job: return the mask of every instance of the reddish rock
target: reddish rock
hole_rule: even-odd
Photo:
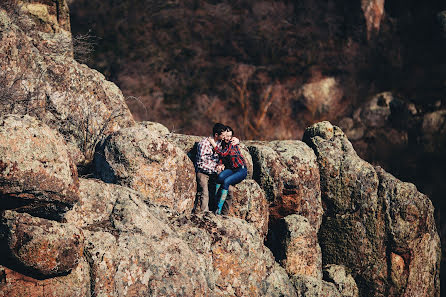
[[[0,205],[4,208],[14,208],[35,213],[45,217],[49,216],[56,217],[73,205],[78,199],[78,190],[79,184],[77,170],[68,152],[63,138],[56,132],[40,121],[28,116],[8,115],[0,120]]]
[[[142,193],[148,201],[169,207],[180,212],[192,212],[196,191],[196,182],[194,165],[183,151],[155,132],[142,126],[128,127],[112,134],[103,143],[95,158],[96,173],[105,182],[118,184],[129,187]]]
[[[319,171],[314,152],[304,143],[300,141],[274,141],[272,142],[249,142],[248,146],[253,158],[254,168],[254,178],[265,192],[270,208],[270,216],[271,223],[288,215],[296,213],[308,218],[311,224],[318,230],[322,219],[322,208],[320,194],[320,184]]]
[[[80,261],[76,268],[68,275],[55,277],[46,279],[36,279],[22,274],[4,266],[0,266],[0,297],[22,297],[26,296],[39,297],[87,297],[91,296],[90,291],[90,271],[88,263],[84,259],[80,259]]]
[[[69,225],[34,217],[24,213],[19,213],[12,211],[4,211],[2,218],[2,224],[5,231],[4,235],[9,255],[14,260],[18,262],[25,270],[27,269],[38,276],[43,276],[48,277],[63,274],[71,271],[78,263],[82,256],[83,250],[84,238],[82,233],[78,228]]]

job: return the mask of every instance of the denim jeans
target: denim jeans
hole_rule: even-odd
[[[236,169],[226,169],[219,174],[217,179],[217,183],[222,184],[222,189],[228,190],[230,185],[234,185],[240,182],[246,178],[247,174],[247,167],[243,166]]]

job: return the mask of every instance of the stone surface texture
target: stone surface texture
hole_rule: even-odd
[[[288,215],[296,213],[308,218],[311,224],[318,230],[322,220],[322,208],[320,192],[320,181],[318,164],[314,152],[304,143],[300,141],[286,141],[256,142],[252,141],[247,143],[249,149],[253,159],[254,169],[254,178],[265,192],[270,208],[270,219],[272,223],[275,221]]]
[[[108,183],[115,183],[129,187],[142,193],[149,201],[170,207],[181,212],[192,212],[196,190],[195,170],[193,164],[183,151],[156,132],[141,126],[122,129],[108,136],[95,156],[96,174],[104,181]]]
[[[29,116],[7,115],[0,119],[0,205],[3,209],[11,208],[33,210],[43,216],[51,216],[55,217],[69,208],[78,200],[78,190],[79,186],[77,170],[68,152],[63,138],[55,131],[36,119]]]
[[[380,168],[376,169],[371,165],[359,158],[344,133],[337,127],[327,122],[322,122],[309,127],[304,134],[304,140],[316,153],[320,169],[322,198],[325,210],[324,219],[319,232],[319,242],[322,249],[324,264],[341,264],[352,270],[352,274],[358,285],[360,296],[439,296],[439,277],[437,273],[440,252],[439,239],[433,218],[433,209],[431,201],[411,184],[397,180]],[[424,261],[423,268],[419,267],[418,261]],[[390,281],[388,275],[392,276]]]

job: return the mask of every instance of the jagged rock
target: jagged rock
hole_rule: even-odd
[[[324,280],[326,281],[334,283],[339,292],[342,297],[358,297],[359,292],[355,281],[351,275],[347,273],[345,267],[341,265],[327,265],[323,267]]]
[[[78,190],[79,184],[77,170],[70,157],[63,139],[58,133],[39,121],[29,116],[8,115],[0,119],[0,209],[16,209],[36,214],[45,217],[57,217],[73,205],[78,199]]]
[[[299,275],[310,276],[317,279],[322,279],[322,255],[320,247],[318,243],[316,228],[310,224],[307,218],[294,214],[279,220],[269,232],[267,245],[271,248],[276,258],[281,264],[290,276]]]
[[[278,267],[271,253],[263,244],[263,240],[254,227],[242,220],[226,216],[216,216],[210,214],[190,215],[171,218],[172,224],[175,228],[176,233],[184,239],[209,266],[207,279],[215,296],[296,296],[293,288],[284,270]]]
[[[69,147],[77,165],[91,160],[95,145],[103,136],[122,127],[127,127],[134,124],[133,118],[124,101],[124,97],[118,87],[114,84],[105,80],[104,76],[98,72],[76,62],[72,57],[71,35],[64,28],[69,28],[68,16],[63,16],[64,11],[67,7],[65,1],[33,3],[25,3],[22,10],[14,11],[7,11],[0,9],[0,63],[2,67],[0,78],[2,85],[2,103],[0,109],[0,116],[9,113],[32,114],[60,132],[71,145]],[[56,28],[54,32],[48,32],[40,26],[33,25],[26,29],[18,23],[17,18],[22,17],[28,18],[28,14],[42,16],[38,23],[49,21],[48,25],[53,28],[52,22],[58,22],[60,30]],[[54,16],[56,6],[59,18]]]
[[[82,258],[75,269],[68,275],[55,277],[46,279],[38,279],[25,275],[19,273],[7,267],[0,265],[0,280],[1,278],[0,293],[0,297],[21,297],[25,296],[40,297],[90,297],[90,271],[88,263]]]
[[[77,228],[73,226],[30,216],[29,214],[15,212],[7,210],[2,215],[3,242],[6,246],[8,256],[18,264],[19,269],[33,274],[39,277],[49,277],[64,274],[69,272],[76,267],[82,256],[83,251],[84,237],[81,231]]]
[[[85,231],[86,241],[86,254],[92,268],[92,291],[94,296],[140,296],[145,295],[220,296],[235,295],[250,296],[296,296],[293,288],[284,270],[278,267],[268,249],[263,246],[263,241],[254,227],[239,219],[225,216],[216,216],[209,213],[202,215],[180,215],[165,208],[145,204],[139,196],[132,195],[122,195],[118,198],[110,219],[115,230],[103,230]]]
[[[439,296],[439,269],[441,253],[440,242],[433,215],[434,211],[432,204],[427,196],[417,191],[415,185],[400,181],[378,166],[376,170],[380,180],[380,185],[378,195],[382,198],[384,205],[388,240],[388,244],[391,281],[392,286],[390,292],[396,296]]]
[[[290,278],[296,290],[298,296],[307,297],[341,297],[341,295],[336,288],[334,284],[324,281],[320,279],[305,275],[295,275]]]
[[[116,201],[119,196],[124,195],[134,194],[135,191],[118,185],[110,184],[105,183],[99,180],[79,178],[79,201],[74,205],[73,209],[67,212],[64,216],[63,220],[67,223],[73,224],[78,227],[83,228],[89,226],[99,225],[109,220],[111,214]]]
[[[237,217],[245,220],[254,225],[264,239],[268,231],[268,219],[269,215],[268,204],[264,192],[254,180],[247,179],[236,185],[235,186],[232,192],[232,203],[228,213],[228,215]]]
[[[180,212],[192,212],[196,190],[196,183],[194,166],[185,153],[180,149],[155,132],[140,126],[135,127],[126,128],[114,133],[107,137],[95,155],[95,166],[97,175],[105,182],[118,184],[129,187],[142,193],[149,201],[167,206]]]
[[[384,6],[385,0],[361,0],[361,6],[364,16],[366,24],[367,30],[367,38],[370,40],[379,33],[380,29],[381,22],[385,14],[384,10]]]
[[[315,150],[320,168],[322,199],[326,208],[324,220],[319,232],[319,241],[324,256],[323,260],[325,264],[337,264],[344,265],[352,270],[352,274],[357,282],[360,296],[400,296],[404,291],[409,297],[412,290],[421,296],[439,296],[438,276],[435,272],[439,261],[439,239],[433,221],[433,208],[427,197],[417,192],[415,188],[395,179],[391,183],[389,177],[358,157],[351,144],[340,129],[327,122],[321,122],[309,127],[304,134],[304,141]],[[397,250],[401,246],[412,247],[411,252],[411,261],[418,259],[425,262],[423,268],[412,262],[415,268],[411,270],[407,267],[403,269],[388,267],[407,263],[388,253],[392,250],[403,259],[408,249]],[[397,276],[397,271],[404,271],[413,277],[405,285],[403,275]],[[395,280],[389,281],[388,276],[391,270]],[[418,232],[413,232],[416,225]],[[399,213],[404,219],[400,220]],[[409,235],[409,228],[413,233]],[[410,221],[415,222],[411,226]]]
[[[274,141],[270,142],[248,142],[247,144],[253,159],[255,173],[253,177],[265,192],[270,208],[270,216],[272,221],[282,218],[288,215],[296,213],[308,218],[311,224],[318,230],[322,219],[322,208],[320,194],[320,181],[318,165],[313,151],[304,143],[300,141]]]
[[[185,135],[172,133],[168,137],[169,141],[170,140],[183,150],[189,157],[193,162],[195,162],[197,147],[196,147],[198,143],[204,136]],[[240,143],[239,145],[242,155],[246,162],[248,172],[247,179],[251,179],[253,175],[253,163],[252,158],[249,151],[247,147],[244,143]]]

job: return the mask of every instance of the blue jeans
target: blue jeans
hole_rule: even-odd
[[[245,166],[235,169],[226,169],[219,174],[217,179],[217,183],[222,184],[222,189],[228,190],[230,185],[234,185],[240,182],[246,178],[247,174],[247,168]]]

